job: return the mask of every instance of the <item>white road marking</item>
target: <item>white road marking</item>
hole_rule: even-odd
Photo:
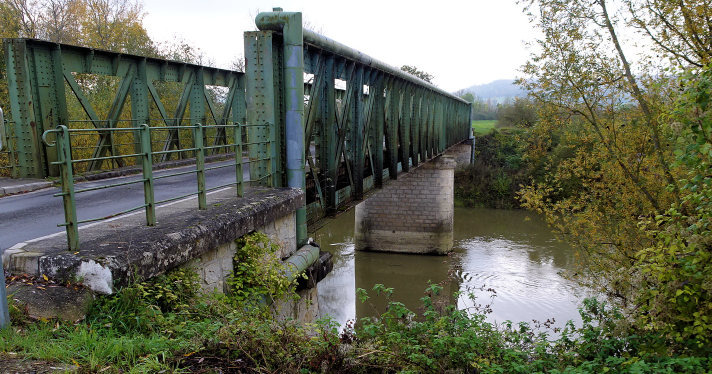
[[[36,238],[23,242],[18,243],[7,249],[20,249],[29,244],[61,235],[66,234],[66,231],[62,231]],[[84,225],[78,227],[79,230],[92,227],[116,220],[140,214],[144,214],[144,211],[138,211],[96,222]],[[173,205],[197,198],[197,195],[196,195],[156,206],[156,209]],[[226,191],[235,187],[227,187],[206,193],[208,195],[225,191]]]

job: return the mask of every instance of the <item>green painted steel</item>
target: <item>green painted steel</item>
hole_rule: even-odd
[[[15,138],[13,151],[17,156],[17,164],[13,171],[13,177],[42,177],[59,175],[59,168],[55,162],[56,153],[39,140],[43,132],[64,125],[71,129],[92,127],[97,130],[72,146],[75,151],[89,153],[94,160],[86,164],[86,172],[141,163],[140,158],[129,159],[104,157],[124,152],[123,148],[130,147],[137,153],[140,143],[138,129],[131,134],[120,135],[106,130],[128,126],[136,128],[140,125],[162,122],[167,126],[175,126],[183,124],[186,107],[191,107],[191,123],[206,123],[206,85],[229,87],[231,82],[237,82],[244,73],[178,62],[67,45],[32,39],[4,39],[11,116],[14,121],[8,125]],[[181,135],[181,131],[175,130],[160,139],[154,139],[154,144],[165,141],[164,150],[179,149]],[[116,88],[112,98],[97,100],[86,92],[107,87]],[[175,105],[168,103],[171,83],[181,85],[182,95]],[[172,116],[167,113],[166,105],[177,108]],[[230,105],[224,105],[223,114],[234,110]],[[167,161],[173,153],[165,153],[160,161]],[[224,137],[215,137],[216,144],[224,144]],[[81,111],[69,110],[70,102]],[[218,125],[221,121],[213,115],[213,122]],[[186,157],[187,153],[174,153],[179,157]],[[130,111],[124,109],[130,102]]]
[[[234,143],[209,146],[203,144],[204,134],[206,127],[201,124],[185,126],[151,127],[145,124],[138,127],[116,128],[101,130],[113,133],[130,132],[139,134],[139,150],[135,153],[80,159],[72,158],[72,135],[79,136],[94,130],[88,129],[69,129],[65,126],[59,126],[55,129],[43,132],[42,139],[46,146],[55,148],[57,161],[53,162],[60,170],[62,192],[54,194],[63,198],[65,221],[57,226],[64,226],[67,232],[68,249],[73,251],[80,250],[78,224],[99,221],[138,210],[144,209],[147,225],[152,226],[156,224],[156,208],[158,204],[198,195],[198,208],[202,210],[207,209],[206,196],[208,191],[235,185],[238,196],[242,196],[243,191],[242,168],[242,157],[235,157],[236,182],[206,189],[205,171],[219,168],[230,167],[230,165],[205,167],[205,155],[207,151],[222,148],[234,149],[238,155],[242,150],[241,123],[236,124],[216,125],[216,129],[229,130],[233,133]],[[142,182],[144,193],[144,204],[105,216],[83,220],[77,220],[76,194],[103,189],[108,189]],[[114,183],[75,190],[74,181],[74,164],[100,160],[110,161],[122,158],[137,158],[141,160],[142,179]],[[154,180],[196,173],[197,183],[197,192],[156,201],[154,195]],[[196,156],[196,169],[188,171],[165,173],[158,177],[153,177],[153,158],[168,153],[178,153],[181,152],[194,152]],[[152,151],[152,135],[167,130],[187,130],[192,132],[194,140],[194,147],[165,151]],[[47,139],[51,136],[56,137],[54,143]]]
[[[4,41],[13,122],[7,127],[15,136],[11,150],[18,161],[13,176],[42,177],[61,174],[66,212],[65,223],[72,248],[78,248],[77,224],[106,218],[77,221],[73,194],[95,189],[70,190],[74,173],[138,164],[143,172],[144,204],[116,214],[144,209],[148,225],[156,224],[155,205],[185,196],[156,201],[153,195],[154,178],[152,172],[155,163],[177,158],[195,157],[196,170],[179,174],[196,173],[199,209],[206,209],[205,169],[205,156],[219,152],[235,152],[236,195],[243,196],[242,166],[243,154],[249,159],[251,183],[275,187],[287,186],[306,190],[309,218],[305,206],[297,211],[297,236],[300,246],[306,239],[306,222],[334,213],[343,205],[362,198],[369,188],[381,188],[386,174],[391,180],[445,151],[449,147],[470,137],[470,104],[438,88],[349,47],[302,28],[300,13],[277,10],[259,14],[256,19],[259,30],[244,33],[246,73],[27,39],[10,39]],[[86,79],[105,82],[114,89],[113,95],[103,99],[107,107],[98,108]],[[43,136],[58,139],[55,143],[39,140]],[[223,86],[222,94],[210,86]],[[125,182],[100,188],[112,188]],[[0,144],[7,139],[0,134]]]
[[[7,136],[5,126],[4,112],[3,111],[1,107],[0,110],[0,151],[5,151],[8,147],[7,140],[6,142]]]
[[[142,155],[142,169],[144,184],[144,196],[146,221],[148,226],[155,226],[156,222],[154,188],[154,180],[152,170],[153,169],[152,160],[150,128],[147,124],[142,124],[140,127],[140,152]]]
[[[66,126],[60,125],[55,132],[56,136],[57,163],[60,169],[63,205],[65,218],[65,222],[62,224],[66,230],[69,250],[75,250],[79,247],[78,224],[76,206],[71,145],[71,140],[69,131]]]

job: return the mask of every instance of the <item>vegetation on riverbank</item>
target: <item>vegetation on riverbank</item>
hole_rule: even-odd
[[[483,144],[480,163],[459,175],[459,181],[482,186],[457,185],[460,196],[471,197],[474,203],[495,206],[505,190],[524,208],[542,213],[559,234],[577,250],[577,269],[568,277],[611,298],[623,309],[616,328],[623,334],[635,331],[642,335],[659,336],[658,340],[645,342],[649,348],[678,358],[693,355],[708,356],[712,351],[712,161],[712,54],[707,46],[710,34],[700,31],[710,25],[710,8],[699,1],[670,5],[664,2],[627,2],[621,9],[603,0],[590,3],[540,0],[528,2],[531,19],[542,31],[538,52],[523,69],[528,78],[520,80],[537,108],[536,122],[521,126],[522,132],[507,139],[478,138],[478,147]],[[621,14],[651,42],[654,53],[629,60],[625,53],[629,46],[616,37],[622,26],[617,16]],[[520,160],[524,182],[507,191],[517,173],[506,159]],[[688,43],[700,39],[702,44]]]
[[[524,158],[524,138],[527,134],[523,129],[493,129],[489,134],[476,137],[475,160],[473,164],[457,170],[455,174],[455,191],[456,203],[469,207],[512,208],[519,208],[519,202],[516,198],[521,185],[529,183],[530,177],[530,167]]]
[[[183,269],[147,282],[125,288],[116,294],[98,299],[86,320],[75,324],[57,321],[39,321],[15,320],[12,328],[0,331],[0,356],[7,367],[13,367],[13,357],[55,365],[83,372],[130,372],[135,373],[176,372],[269,372],[292,373],[332,372],[353,373],[389,372],[417,373],[422,372],[525,373],[540,372],[595,373],[608,371],[638,373],[700,373],[712,369],[712,359],[692,356],[672,358],[648,348],[646,342],[656,337],[615,331],[620,314],[595,300],[586,300],[582,310],[584,324],[580,329],[568,324],[553,341],[546,322],[540,325],[518,324],[494,325],[486,321],[487,308],[481,306],[459,311],[455,305],[441,305],[434,301],[443,288],[433,284],[425,290],[420,310],[412,311],[397,301],[391,301],[378,317],[365,318],[341,330],[326,318],[310,325],[277,320],[263,307],[236,308],[229,295],[198,295],[195,275]],[[371,292],[390,297],[393,290],[377,284]],[[357,292],[360,302],[368,302],[368,293],[360,288]]]

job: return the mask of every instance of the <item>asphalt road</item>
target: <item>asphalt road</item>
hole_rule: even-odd
[[[52,195],[61,191],[57,188],[50,188],[33,192],[0,198],[0,253],[18,243],[59,232],[64,232],[63,227],[57,227],[58,223],[64,222],[62,199]],[[103,217],[144,204],[143,189],[142,182],[128,185],[80,193],[76,195],[77,214],[79,220]],[[197,192],[197,183],[195,173],[154,180],[154,193],[156,201],[167,199]],[[235,182],[235,168],[229,167],[206,171],[206,189]],[[142,179],[141,174],[95,181],[77,183],[74,188],[81,189]],[[195,165],[165,170],[154,171],[154,177],[194,169]],[[243,163],[243,181],[249,181],[249,163]],[[209,167],[234,164],[233,160],[205,164]]]

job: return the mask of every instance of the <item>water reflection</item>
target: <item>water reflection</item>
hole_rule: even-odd
[[[322,248],[334,254],[334,270],[319,284],[320,312],[342,324],[351,319],[373,315],[384,310],[386,300],[370,291],[371,299],[365,304],[355,301],[355,288],[370,290],[376,282],[395,289],[392,300],[400,301],[412,309],[418,309],[424,290],[430,282],[444,284],[444,295],[451,296],[457,289],[466,293],[472,291],[480,303],[489,303],[491,294],[479,288],[493,288],[496,292],[489,319],[493,321],[529,321],[533,319],[544,320],[555,317],[560,327],[568,318],[578,321],[577,304],[583,292],[557,273],[570,268],[574,259],[571,249],[565,244],[557,241],[539,217],[523,211],[457,208],[455,212],[455,252],[449,256],[425,256],[354,251],[353,239],[354,219],[353,210],[336,217],[313,235]],[[473,302],[462,296],[457,302],[460,308],[471,306]]]

